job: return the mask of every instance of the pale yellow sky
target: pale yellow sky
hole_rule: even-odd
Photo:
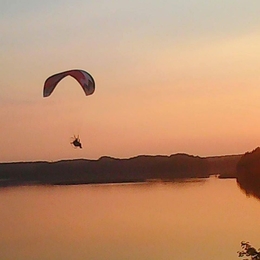
[[[0,161],[18,161],[55,160],[73,158],[84,158],[95,159],[105,155],[116,157],[129,157],[141,154],[170,154],[180,152],[203,156],[242,153],[253,149],[259,145],[260,123],[258,119],[260,114],[260,71],[260,19],[259,14],[260,2],[231,1],[212,3],[201,1],[192,1],[188,4],[180,1],[166,1],[164,7],[157,1],[139,3],[138,1],[114,1],[109,4],[102,1],[85,2],[81,0],[69,1],[46,2],[25,0],[21,3],[7,3],[0,1],[0,21],[1,45],[0,100],[1,148]],[[42,98],[43,84],[46,78],[55,73],[74,68],[83,69],[91,73],[96,82],[96,92],[91,96],[86,97],[81,88],[73,78],[65,78],[58,86],[50,97]],[[79,133],[84,149],[73,149],[70,145],[70,137]]]

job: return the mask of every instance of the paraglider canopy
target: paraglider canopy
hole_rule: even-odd
[[[76,79],[83,89],[83,90],[86,95],[90,95],[94,93],[95,89],[95,82],[92,76],[87,72],[83,70],[82,70],[74,69],[76,70],[71,70],[58,73],[53,75],[46,79],[43,90],[43,97],[47,97],[51,95],[57,85],[64,77],[69,76],[74,77],[72,78]]]

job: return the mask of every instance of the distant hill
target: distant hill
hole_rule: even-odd
[[[243,156],[241,155],[227,155],[225,156],[219,156],[211,157],[207,157],[207,161],[208,161],[210,167],[209,171],[210,175],[217,174],[215,175],[219,175],[219,178],[236,178],[237,170],[237,164],[241,158]]]
[[[65,160],[54,162],[28,162],[0,163],[0,186],[37,184],[64,185],[73,184],[108,183],[141,182],[152,180],[173,181],[177,179],[198,178],[206,178],[213,174],[225,174],[234,177],[234,170],[241,155],[236,156],[202,157],[185,154],[175,154],[168,156],[161,155],[155,156],[142,155],[126,159],[121,159],[104,156],[97,160],[78,159],[76,160]]]
[[[260,199],[260,149],[259,147],[252,151],[253,152],[248,152],[243,155],[239,161],[237,165],[237,181],[242,190],[246,193],[246,194],[255,196],[255,197]]]

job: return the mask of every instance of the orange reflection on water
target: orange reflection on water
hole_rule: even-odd
[[[248,198],[238,189],[235,180],[227,180],[211,179],[207,181],[179,183],[156,183],[129,185],[95,185],[43,187],[26,187],[2,189],[0,193],[0,215],[1,219],[0,226],[1,230],[0,239],[0,259],[77,259],[155,259],[193,259],[195,254],[197,259],[204,259],[205,255],[210,256],[210,259],[237,259],[236,251],[239,250],[240,240],[248,240],[257,246],[257,235],[260,230],[258,223],[260,204],[256,199]]]

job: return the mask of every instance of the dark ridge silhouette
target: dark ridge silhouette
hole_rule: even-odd
[[[219,178],[236,178],[236,167],[239,160],[241,159],[242,155],[228,155],[224,156],[212,157],[207,157],[210,167],[210,174],[212,175],[214,174],[219,175]]]
[[[237,165],[237,182],[240,188],[248,195],[252,195],[257,198],[260,199],[260,149],[258,146],[256,149],[251,152],[248,152],[243,155],[239,161]]]
[[[65,160],[54,162],[26,162],[0,163],[0,186],[27,185],[58,185],[81,184],[110,183],[143,182],[151,180],[170,181],[174,181],[178,179],[199,178],[207,178],[212,174],[219,174],[231,171],[235,166],[237,157],[224,156],[205,158],[180,153],[175,155],[165,156],[160,155],[154,156],[142,155],[126,159],[119,159],[106,156],[102,157],[97,160],[80,159],[72,160]]]

